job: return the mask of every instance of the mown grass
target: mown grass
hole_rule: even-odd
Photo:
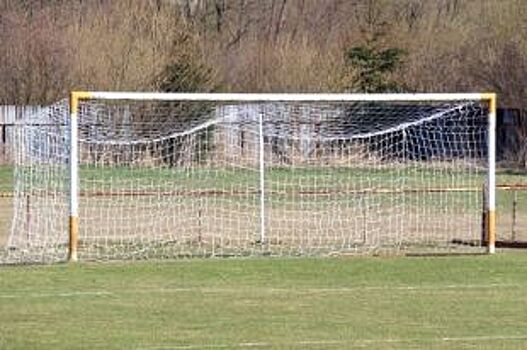
[[[12,166],[4,165],[0,165],[0,192],[5,192],[12,191],[13,187],[13,168]]]
[[[353,184],[353,188],[368,187],[382,187],[387,188],[403,185],[407,188],[476,186],[483,182],[486,176],[483,170],[473,170],[469,172],[464,169],[442,169],[438,167],[422,165],[395,168],[313,167],[266,167],[265,178],[268,186],[283,190],[292,189],[339,188]],[[132,184],[169,190],[175,185],[188,188],[230,188],[239,187],[242,183],[258,189],[259,183],[259,169],[229,167],[217,168],[213,167],[173,168],[168,167],[160,168],[124,166],[114,167],[99,167],[82,165],[80,169],[80,180],[86,184],[97,183],[102,191],[113,185],[118,189],[124,189]],[[504,170],[497,173],[498,184],[527,184],[527,174]],[[8,191],[12,190],[13,178],[13,167],[8,165],[0,165],[0,190]],[[39,171],[44,175],[48,175],[52,172],[62,172],[67,176],[67,168],[58,166],[43,166],[32,170],[37,176]]]
[[[357,348],[390,349],[518,349],[527,347],[527,254],[501,252],[494,256],[471,256],[432,258],[367,258],[198,260],[171,262],[147,262],[67,265],[30,267],[4,267],[0,269],[0,349],[203,349],[263,348],[268,349],[342,349]]]
[[[355,188],[368,187],[382,187],[387,188],[394,187],[403,183],[409,188],[423,187],[423,182],[433,186],[453,184],[461,186],[484,180],[484,173],[477,171],[468,174],[464,171],[442,171],[437,169],[417,168],[410,167],[397,169],[387,168],[314,167],[267,167],[265,171],[265,181],[270,190],[311,190],[333,188],[345,188],[351,185]],[[81,178],[87,183],[99,183],[103,186],[108,186],[110,179],[114,186],[125,185],[133,181],[139,185],[161,187],[174,186],[198,189],[202,188],[225,189],[243,186],[258,188],[259,184],[259,171],[257,167],[253,169],[229,167],[220,168],[208,167],[198,168],[160,168],[156,169],[148,168],[120,167],[116,168],[108,167],[93,167],[83,166],[80,170]]]
[[[13,167],[5,165],[0,165],[0,247],[4,246],[11,223],[12,213],[13,215],[12,204],[12,198],[4,196],[6,194],[11,193],[13,189]]]

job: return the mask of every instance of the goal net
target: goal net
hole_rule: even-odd
[[[482,251],[485,245],[485,209],[493,199],[493,192],[483,190],[493,171],[489,139],[489,101],[479,95],[326,95],[273,95],[94,93],[78,100],[72,112],[67,100],[61,101],[24,120],[17,126],[14,215],[7,251],[0,259],[13,262],[50,262],[67,260],[68,252],[81,260],[132,259],[181,257],[255,256],[260,255],[283,256],[365,253],[413,253]]]

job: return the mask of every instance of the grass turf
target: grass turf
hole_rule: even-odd
[[[345,186],[354,181],[362,182],[367,181],[369,186],[389,187],[392,182],[400,183],[404,179],[404,184],[409,188],[420,188],[425,184],[429,186],[446,186],[454,184],[458,186],[467,186],[484,181],[486,175],[482,170],[450,169],[440,169],[423,165],[396,168],[352,168],[344,166],[306,167],[297,166],[289,168],[283,167],[266,167],[266,179],[271,187],[274,184],[295,188],[299,186],[314,187],[334,187]],[[87,183],[98,182],[101,190],[111,182],[119,188],[127,189],[131,181],[146,186],[162,187],[169,184],[169,190],[176,183],[182,186],[194,188],[216,188],[235,187],[244,182],[257,188],[259,179],[259,175],[257,165],[253,169],[232,167],[218,168],[212,167],[178,168],[160,167],[156,168],[144,167],[121,166],[111,167],[82,165],[79,170],[80,178]],[[0,187],[7,191],[11,189],[13,166],[0,165]],[[38,169],[25,169],[35,172],[41,171],[44,176],[54,172],[58,175],[67,177],[67,167],[58,165],[52,166],[42,166]],[[520,183],[525,182],[525,174],[520,174],[505,172],[498,173],[501,181],[505,183]]]
[[[13,190],[13,166],[7,165],[1,165],[0,163],[0,193],[3,192],[9,192]]]
[[[12,198],[4,196],[13,192],[13,166],[3,165],[0,164],[0,249],[4,246],[6,241],[8,232],[10,228],[11,223],[11,219],[13,214],[12,205],[13,207]]]
[[[29,267],[4,267],[0,269],[0,349],[70,349],[74,348],[99,349],[229,349],[233,348],[342,349],[356,348],[391,349],[397,348],[430,349],[518,349],[527,347],[527,253],[501,253],[494,256],[469,256],[426,258],[366,258],[197,260],[170,262],[152,262],[64,265]]]
[[[422,167],[414,166],[395,168],[385,168],[315,167],[270,167],[266,169],[266,179],[268,188],[279,190],[345,188],[352,184],[355,189],[359,189],[363,186],[368,187],[390,188],[394,184],[411,189],[417,189],[425,187],[440,188],[480,186],[485,180],[485,174],[482,170],[450,169],[435,168],[433,164],[428,168],[425,163]],[[143,188],[151,188],[161,190],[173,190],[174,186],[189,189],[225,189],[243,187],[258,189],[259,184],[258,169],[232,168],[181,168],[117,167],[99,167],[84,165],[79,168],[80,179],[88,185],[97,183],[97,190]],[[527,173],[502,170],[497,172],[497,184],[527,184]],[[0,164],[0,191],[8,192],[13,190],[13,166]],[[63,166],[43,166],[38,169],[32,169],[36,174],[40,171],[42,176],[55,173],[59,176],[67,177],[67,168]],[[63,186],[62,181],[54,185]],[[52,186],[55,184],[51,182],[46,185]]]

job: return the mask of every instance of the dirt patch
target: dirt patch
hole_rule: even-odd
[[[392,251],[412,249],[416,250],[473,249],[475,245],[455,246],[454,242],[480,242],[482,235],[482,219],[477,194],[468,197],[455,193],[417,198],[412,194],[386,196],[361,194],[352,196],[284,196],[270,197],[265,208],[265,237],[262,243],[259,195],[248,190],[244,195],[229,196],[214,194],[203,196],[138,195],[82,197],[80,211],[80,251],[83,259],[105,259],[192,256],[253,255],[258,254],[285,255],[304,255],[351,251],[364,252],[386,249]],[[16,246],[32,248],[49,247],[50,254],[65,254],[68,240],[67,198],[33,197],[29,202],[21,204],[29,215],[19,217]],[[3,209],[4,243],[9,229],[10,212]],[[506,222],[507,214],[503,214],[499,222],[498,239],[511,222]],[[526,232],[523,227],[517,222],[517,232]],[[518,221],[526,219],[525,215],[518,213]],[[12,199],[2,199],[4,204]]]

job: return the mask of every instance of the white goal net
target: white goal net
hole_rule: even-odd
[[[134,259],[184,257],[256,256],[260,255],[283,256],[397,252],[427,253],[431,252],[482,251],[484,244],[484,188],[489,172],[489,104],[477,98],[400,100],[391,98],[364,101],[359,98],[318,99],[278,97],[231,99],[226,95],[200,95],[195,99],[173,98],[179,95],[158,95],[153,99],[141,99],[139,94],[132,98],[93,98],[80,100],[76,122],[78,132],[77,193],[70,193],[71,118],[68,101],[60,101],[21,122],[16,131],[15,210],[12,228],[6,251],[0,257],[5,262],[50,262],[67,260],[70,239],[68,223],[70,196],[77,196],[79,224],[77,247],[79,260]]]

